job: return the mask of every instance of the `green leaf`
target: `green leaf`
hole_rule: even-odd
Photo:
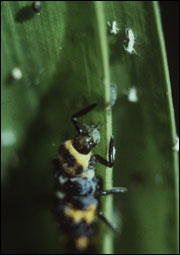
[[[71,115],[85,106],[95,102],[99,103],[97,110],[80,119],[88,123],[103,123],[101,130],[101,144],[97,149],[102,156],[106,156],[109,141],[111,134],[111,111],[105,109],[110,96],[108,89],[109,83],[108,53],[102,49],[102,39],[99,35],[100,27],[99,22],[105,22],[98,20],[94,4],[90,3],[81,3],[81,8],[74,2],[43,2],[41,15],[34,14],[30,2],[3,2],[2,7],[3,33],[4,33],[3,52],[2,60],[7,68],[3,69],[2,84],[3,103],[2,116],[2,134],[9,132],[15,134],[16,139],[13,144],[3,144],[2,150],[4,187],[8,202],[4,210],[9,210],[8,205],[13,204],[15,209],[13,229],[11,229],[11,222],[8,217],[5,223],[6,235],[3,240],[10,245],[5,245],[3,249],[7,252],[13,251],[28,252],[35,250],[38,254],[44,250],[52,252],[52,247],[57,252],[61,251],[59,240],[60,232],[55,231],[55,223],[50,212],[54,181],[52,176],[51,165],[52,159],[56,157],[59,145],[66,139],[73,138],[75,134],[71,121]],[[13,240],[16,230],[20,236],[24,235],[23,226],[28,216],[27,227],[29,228],[27,238],[22,244]],[[21,80],[10,81],[8,85],[11,70],[15,67],[19,67],[23,76]],[[39,218],[42,214],[35,237],[33,228]],[[98,172],[105,176],[106,172],[104,167],[98,165]],[[107,184],[112,182],[111,172],[107,171]],[[29,206],[23,203],[19,209],[19,202],[30,200]],[[23,210],[21,223],[19,226],[19,210]],[[32,214],[32,208],[36,208],[36,215]],[[34,244],[38,235],[39,245]],[[46,234],[43,239],[42,234],[42,228]],[[31,248],[28,244],[29,239],[32,243]],[[11,190],[15,191],[12,198]],[[24,212],[27,207],[29,213]],[[42,197],[46,198],[44,203]]]
[[[59,145],[66,139],[73,138],[75,134],[71,121],[71,114],[96,101],[98,108],[80,119],[88,124],[101,122],[101,142],[94,151],[106,157],[113,125],[116,149],[116,161],[113,171],[97,164],[97,173],[103,177],[106,189],[116,186],[126,186],[129,191],[124,195],[115,195],[112,202],[112,196],[103,198],[103,210],[108,219],[119,226],[120,234],[113,235],[107,227],[100,223],[101,229],[98,239],[99,254],[134,253],[176,253],[178,244],[178,153],[172,149],[176,142],[176,132],[169,76],[159,11],[157,2],[140,2],[136,1],[106,2],[101,1],[89,2],[68,2],[42,1],[40,15],[34,12],[29,1],[3,1],[2,5],[2,85],[1,89],[2,95],[2,166],[3,188],[3,234],[2,249],[4,253],[64,253],[63,239],[59,242],[60,233],[56,227],[50,210],[53,192],[53,182],[51,160],[56,157]],[[110,83],[115,83],[117,87],[117,99],[115,105],[111,107],[111,98]],[[16,66],[22,71],[22,79],[12,79],[12,71]]]
[[[123,223],[121,236],[117,237],[115,242],[116,244],[115,253],[133,253],[137,254],[146,253],[176,253],[178,249],[178,160],[178,154],[173,149],[177,137],[174,118],[174,114],[166,55],[158,5],[157,2],[122,2],[111,2],[105,3],[106,20],[110,22],[116,21],[117,26],[120,30],[117,35],[109,34],[111,79],[117,86],[118,98],[113,111],[113,127],[117,143],[116,146],[117,151],[116,162],[114,169],[114,186],[125,185],[129,188],[128,195],[123,200],[119,197],[115,198],[116,214],[120,216],[120,210],[123,217]],[[127,47],[128,43],[128,39],[125,33],[127,29],[131,29],[135,37],[134,48],[137,54],[130,54],[123,46]]]

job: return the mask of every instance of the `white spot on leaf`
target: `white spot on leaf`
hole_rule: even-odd
[[[111,83],[110,87],[111,93],[111,105],[112,107],[115,103],[117,98],[117,87],[115,83]]]
[[[173,150],[179,152],[179,137],[176,137],[176,142],[174,146],[173,145]]]
[[[14,133],[11,131],[3,131],[1,134],[1,145],[6,147],[14,145],[16,141],[16,137]]]
[[[129,89],[128,92],[128,100],[131,102],[135,103],[139,101],[137,93],[137,89],[134,87],[133,87]]]
[[[11,73],[12,77],[16,80],[20,80],[22,77],[22,73],[20,69],[21,68],[16,67],[14,68],[13,68]]]

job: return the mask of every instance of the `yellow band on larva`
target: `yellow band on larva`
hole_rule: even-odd
[[[91,204],[88,208],[84,210],[76,209],[71,206],[67,206],[65,209],[65,215],[73,219],[73,221],[77,223],[78,222],[82,221],[83,220],[87,223],[89,224],[93,222],[97,213],[96,209],[97,209],[95,204]]]
[[[91,157],[91,152],[86,155],[87,154],[82,154],[77,151],[72,144],[73,141],[71,140],[69,140],[65,142],[64,145],[65,147],[69,152],[76,160],[78,165],[82,165],[84,170],[88,167],[88,164]]]

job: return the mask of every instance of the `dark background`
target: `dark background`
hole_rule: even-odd
[[[170,77],[172,89],[173,99],[176,117],[177,131],[179,135],[179,1],[159,1],[160,5],[161,13],[163,28],[165,39],[167,54],[169,69],[170,73]]]

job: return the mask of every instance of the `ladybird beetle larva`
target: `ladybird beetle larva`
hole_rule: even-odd
[[[93,252],[94,246],[94,238],[96,231],[96,223],[98,218],[102,219],[112,230],[117,231],[116,227],[107,219],[106,219],[101,210],[100,201],[100,196],[117,193],[122,193],[128,190],[124,187],[120,187],[107,190],[103,190],[103,183],[101,177],[95,175],[96,161],[107,167],[112,168],[114,161],[114,140],[112,136],[110,139],[109,146],[108,161],[98,154],[93,154],[92,150],[100,141],[100,135],[98,130],[99,126],[89,126],[78,121],[78,118],[89,112],[95,108],[97,104],[93,104],[78,112],[72,115],[72,122],[77,132],[77,134],[74,139],[65,141],[59,148],[59,157],[53,160],[55,168],[54,174],[55,180],[55,195],[53,211],[55,215],[57,223],[61,230],[65,238],[65,239],[69,253],[78,253],[76,254]]]

